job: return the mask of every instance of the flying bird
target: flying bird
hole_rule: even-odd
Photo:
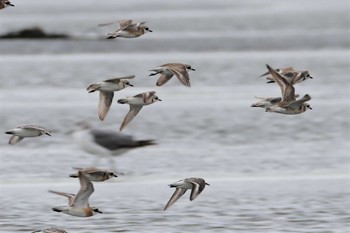
[[[49,136],[51,136],[51,134],[45,128],[33,125],[25,125],[23,126],[19,126],[13,129],[6,131],[5,134],[10,134],[12,135],[9,141],[9,144],[13,145],[19,142],[25,138],[26,137],[35,137],[40,136],[45,134]]]
[[[164,208],[164,212],[166,210],[172,205],[189,189],[191,189],[190,201],[193,201],[204,189],[206,185],[207,185],[211,186],[207,183],[206,183],[204,179],[200,178],[185,178],[187,179],[180,180],[173,183],[169,185],[171,188],[176,188],[175,192],[173,194],[168,202]]]
[[[58,207],[56,207],[52,208],[53,211],[58,212],[62,212],[69,215],[80,217],[89,217],[94,215],[97,213],[102,213],[100,210],[94,207],[90,207],[89,202],[89,198],[94,191],[94,188],[92,183],[91,182],[82,171],[78,171],[78,173],[80,184],[80,189],[76,195],[68,193],[61,192],[49,190],[49,192],[63,196],[67,197],[68,199],[68,206]]]
[[[100,93],[99,98],[98,111],[98,115],[100,120],[103,121],[107,114],[109,110],[113,100],[114,94],[115,91],[119,91],[129,86],[133,86],[129,81],[128,79],[132,79],[136,77],[132,74],[131,76],[121,77],[110,79],[93,84],[92,84],[87,87],[87,91],[90,93],[97,91],[101,92]]]
[[[148,76],[153,76],[158,74],[162,74],[159,78],[156,83],[157,86],[161,86],[167,82],[175,75],[182,84],[188,87],[190,87],[191,86],[188,71],[189,70],[195,71],[196,70],[190,66],[192,65],[177,63],[167,63],[169,64],[164,64],[149,71],[153,71],[156,73],[152,73]]]

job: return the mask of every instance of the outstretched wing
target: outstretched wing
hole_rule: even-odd
[[[121,132],[123,128],[138,114],[142,107],[143,106],[130,105],[130,109],[129,111],[125,117],[123,121],[121,127],[120,125],[120,130]]]
[[[99,118],[102,122],[103,121],[107,114],[109,110],[113,100],[114,94],[114,92],[108,92],[100,91],[99,103],[98,108],[98,112]]]
[[[89,201],[88,203],[89,198],[94,191],[94,188],[92,184],[82,171],[78,171],[80,184],[80,189],[77,194],[71,206],[77,206],[82,207],[84,208],[89,207]]]
[[[168,202],[164,208],[164,212],[167,209],[177,201],[187,190],[188,189],[176,188],[175,192],[173,194]]]

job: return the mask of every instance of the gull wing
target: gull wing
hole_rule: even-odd
[[[120,130],[121,132],[123,128],[138,114],[142,107],[143,106],[134,105],[130,105],[130,109],[126,116],[125,117],[123,121],[121,127],[120,125]]]
[[[126,135],[121,134],[113,131],[105,131],[94,129],[91,132],[94,138],[94,141],[101,146],[110,150],[115,150],[121,148],[126,147],[134,142],[132,136]]]
[[[77,206],[82,207],[84,208],[89,207],[89,201],[88,203],[89,198],[94,191],[94,188],[92,182],[87,178],[83,172],[79,171],[78,170],[80,185],[80,189],[75,197],[74,202],[70,205],[73,206]]]
[[[175,192],[173,194],[168,202],[164,208],[164,212],[167,209],[177,201],[187,190],[187,189],[180,188],[176,188]]]
[[[107,114],[109,110],[113,100],[114,94],[114,92],[108,92],[100,91],[99,99],[98,112],[99,118],[102,122],[103,121]]]

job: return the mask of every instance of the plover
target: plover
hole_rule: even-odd
[[[146,33],[147,32],[152,32],[146,24],[146,22],[143,22],[135,23],[131,20],[121,20],[117,23],[119,24],[119,29],[117,29],[117,31],[110,33],[106,34],[108,35],[107,39],[113,39],[118,37],[127,38],[135,38],[140,36]],[[111,24],[109,23],[105,24],[101,24],[98,26],[105,26]]]
[[[274,70],[285,78],[287,82],[293,85],[297,83],[299,83],[306,80],[307,79],[313,79],[310,75],[308,71],[300,71],[296,70],[292,67],[285,67],[283,68],[279,68]],[[273,77],[272,78],[269,71],[260,76],[260,77],[267,76],[266,79],[269,81],[266,83],[274,83],[275,81]]]
[[[123,104],[128,104],[130,105],[130,109],[126,116],[125,117],[121,126],[120,127],[120,131],[137,115],[143,106],[151,104],[158,101],[162,101],[157,96],[155,91],[151,91],[149,92],[141,93],[131,97],[128,97],[124,99],[120,99],[119,98],[118,103]]]
[[[173,183],[169,185],[171,188],[176,188],[175,192],[173,194],[168,202],[164,208],[164,211],[170,207],[172,205],[189,189],[191,189],[190,201],[192,201],[204,190],[205,186],[210,184],[205,182],[205,180],[201,178],[185,178],[187,179],[180,180]]]
[[[12,145],[17,143],[26,137],[35,137],[40,136],[44,134],[51,136],[51,134],[45,129],[41,127],[32,125],[27,125],[23,126],[19,126],[13,129],[6,131],[5,134],[10,134],[12,135],[8,143]]]
[[[76,178],[80,177],[79,176],[79,171],[81,171],[83,172],[90,181],[101,182],[109,179],[113,177],[119,177],[112,171],[106,170],[93,167],[90,167],[86,168],[73,168],[79,170],[74,174],[70,174],[69,177]]]
[[[295,90],[292,84],[291,84],[280,74],[268,65],[267,66],[267,67],[273,79],[277,82],[280,87],[282,94],[282,101],[274,105],[266,108],[266,112],[273,112],[292,115],[299,114],[306,111],[308,109],[312,109],[310,105],[306,102],[310,100],[311,100],[311,96],[307,94],[300,99],[296,101],[295,94]]]
[[[0,0],[0,9],[6,8],[6,7],[10,6],[14,7],[14,5],[8,0]]]
[[[107,114],[109,110],[113,100],[114,94],[115,91],[119,91],[127,87],[128,86],[133,86],[128,80],[128,79],[132,79],[136,76],[133,75],[129,76],[110,79],[104,81],[89,85],[86,90],[90,93],[97,91],[101,92],[100,93],[99,98],[98,111],[98,115],[100,120],[103,121]]]
[[[51,210],[58,212],[62,212],[69,215],[80,217],[89,217],[94,215],[97,213],[103,213],[96,208],[92,207],[90,207],[89,202],[89,198],[94,191],[94,189],[93,185],[82,171],[78,171],[78,173],[80,184],[80,189],[76,195],[68,193],[60,192],[49,190],[49,192],[67,197],[69,201],[68,202],[68,206],[59,207],[55,207]]]
[[[190,80],[189,76],[188,71],[189,70],[195,71],[195,69],[191,67],[191,66],[187,64],[175,63],[167,63],[169,64],[164,64],[154,69],[153,69],[149,71],[153,71],[156,73],[152,73],[148,76],[153,76],[158,74],[162,74],[159,78],[156,83],[157,86],[161,86],[167,82],[175,75],[183,85],[190,87]]]

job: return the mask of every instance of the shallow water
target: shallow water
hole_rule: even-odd
[[[16,146],[7,145],[8,135],[0,134],[0,232],[27,232],[51,226],[63,227],[69,232],[315,232],[347,232],[350,226],[349,175],[350,150],[349,111],[349,19],[348,1],[339,1],[331,5],[326,1],[311,2],[297,1],[214,1],[175,1],[165,8],[162,1],[107,1],[103,4],[61,1],[48,4],[42,0],[14,1],[16,7],[2,10],[0,16],[0,33],[38,24],[50,32],[64,32],[75,36],[74,40],[0,40],[1,88],[1,130],[5,131],[18,125],[37,124],[52,130],[52,136],[24,140]],[[68,178],[72,167],[91,166],[96,158],[80,150],[66,133],[81,119],[88,120],[97,127],[117,131],[129,107],[114,102],[105,121],[100,123],[97,116],[98,94],[88,94],[85,89],[91,83],[112,77],[135,74],[134,86],[115,94],[116,99],[154,89],[163,101],[144,107],[137,117],[125,128],[125,133],[133,135],[138,139],[156,139],[159,145],[134,150],[114,159],[117,167],[124,175],[109,182],[95,184],[95,192],[89,201],[105,213],[85,219],[78,218],[50,211],[52,207],[66,204],[66,199],[46,192],[50,189],[75,193],[78,189],[78,181]],[[265,63],[274,67],[289,66],[309,70],[314,79],[295,85],[298,95],[310,94],[312,110],[296,116],[265,113],[263,109],[250,108],[256,96],[280,96],[280,89],[257,76],[265,72]],[[117,17],[146,20],[154,32],[132,40],[103,40],[105,33],[113,29],[95,27],[99,23],[113,20]],[[185,88],[174,78],[162,87],[155,87],[156,77],[149,77],[149,70],[161,64],[176,61],[190,64],[197,70],[190,73],[192,88]],[[203,177],[210,184],[195,201],[189,202],[187,193],[166,212],[161,211],[173,192],[166,184],[190,176]],[[99,167],[110,167],[109,159],[100,159]]]

